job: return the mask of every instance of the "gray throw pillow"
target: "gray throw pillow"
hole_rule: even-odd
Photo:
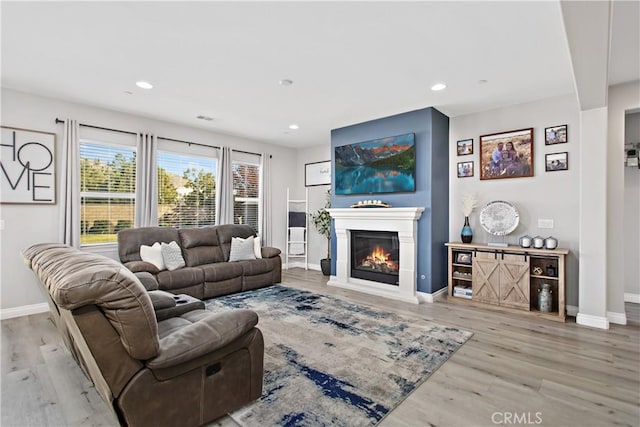
[[[186,264],[184,259],[182,255],[181,249],[178,244],[174,241],[167,243],[162,243],[161,246],[162,257],[165,265],[168,270],[171,271],[184,267]]]
[[[254,237],[251,236],[245,239],[237,237],[233,237],[231,243],[230,255],[229,260],[230,262],[246,260],[252,260],[256,259],[254,252]]]

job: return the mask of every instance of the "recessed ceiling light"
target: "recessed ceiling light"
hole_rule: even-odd
[[[153,85],[145,81],[139,81],[135,83],[137,84],[136,85],[141,88],[146,89],[152,89],[153,87]]]
[[[299,126],[296,124],[291,124],[290,126],[289,124],[289,129],[295,130],[299,129]]]
[[[283,86],[289,86],[293,84],[293,81],[289,79],[283,79],[279,81],[279,84]]]
[[[200,115],[196,117],[198,118],[196,119],[199,119],[207,121],[213,121],[214,119],[215,118],[208,116]]]
[[[446,84],[440,83],[434,84],[431,88],[432,91],[440,91],[446,88],[447,87]]]

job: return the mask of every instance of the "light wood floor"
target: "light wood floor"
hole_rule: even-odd
[[[613,326],[607,331],[578,326],[572,317],[565,323],[440,302],[418,306],[326,286],[326,279],[318,272],[293,269],[283,273],[284,284],[345,299],[350,301],[462,328],[473,332],[474,336],[464,345],[435,373],[382,421],[381,426],[455,426],[534,425],[567,427],[640,426],[640,310],[637,304],[627,305],[630,326]],[[47,313],[2,321],[1,408],[1,426],[69,426],[112,425],[116,423],[95,391],[66,350]],[[212,425],[235,426],[234,422],[227,417]]]

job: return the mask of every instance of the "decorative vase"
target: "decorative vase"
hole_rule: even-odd
[[[538,289],[539,294],[538,295],[538,305],[539,311],[547,313],[551,311],[552,305],[551,285],[544,283]]]
[[[324,276],[330,276],[331,274],[331,259],[329,258],[325,258],[327,259],[322,259],[320,260],[321,270]]]
[[[461,239],[463,243],[471,243],[473,238],[473,233],[472,229],[469,224],[469,220],[468,216],[465,216],[465,220],[464,225],[461,231]]]

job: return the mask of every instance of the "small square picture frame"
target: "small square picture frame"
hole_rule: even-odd
[[[469,155],[473,154],[473,138],[469,139],[461,140],[457,141],[457,155],[460,156]]]
[[[464,264],[468,265],[472,264],[472,253],[468,252],[456,252],[455,263],[458,264]]]
[[[565,125],[561,125],[549,127],[545,128],[545,145],[552,145],[564,143],[568,143],[568,127],[565,123]]]
[[[550,153],[545,155],[545,171],[548,172],[568,170],[568,152],[560,152],[558,153]]]
[[[469,161],[465,162],[458,162],[457,165],[457,177],[460,178],[473,177],[474,175],[474,161]]]

